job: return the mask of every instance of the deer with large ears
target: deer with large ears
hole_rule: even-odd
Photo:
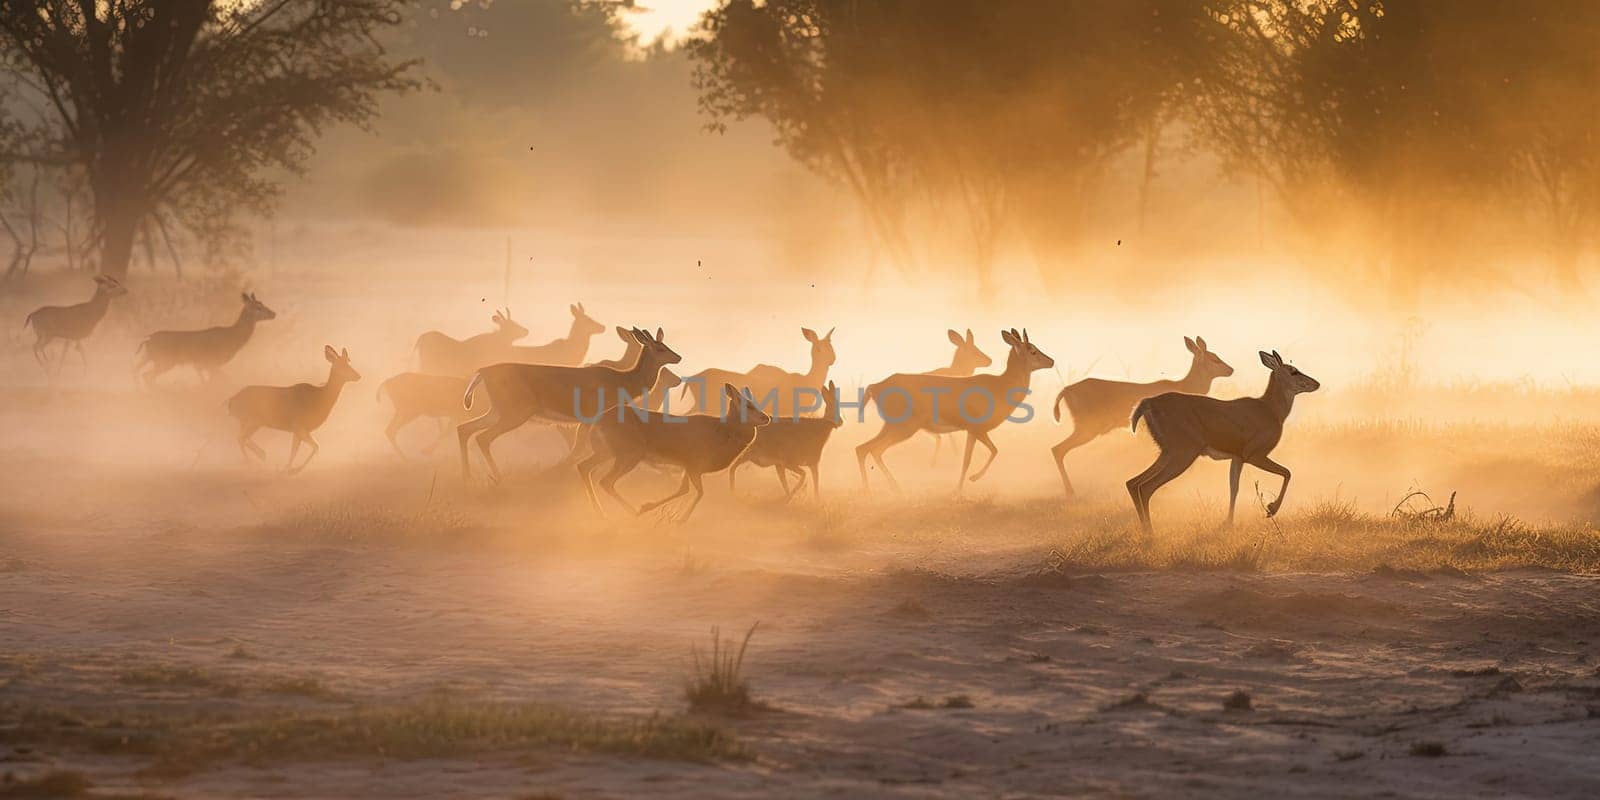
[[[600,366],[573,367],[541,364],[503,363],[487,366],[475,372],[464,391],[463,408],[473,409],[473,396],[481,384],[491,404],[486,414],[461,422],[457,430],[463,476],[469,476],[468,443],[475,437],[493,480],[499,480],[501,474],[490,449],[494,440],[536,417],[547,423],[566,424],[583,422],[624,398],[639,398],[656,384],[662,367],[681,361],[681,356],[666,345],[660,328],[655,336],[637,327],[631,331],[642,347],[636,363],[626,370]]]
[[[1149,502],[1155,491],[1187,470],[1200,455],[1231,462],[1228,524],[1232,525],[1242,468],[1246,463],[1283,478],[1278,496],[1266,508],[1267,517],[1273,517],[1283,506],[1291,471],[1271,459],[1270,454],[1279,442],[1296,395],[1318,390],[1320,383],[1282,360],[1276,351],[1259,353],[1262,364],[1272,371],[1262,396],[1223,401],[1199,395],[1170,392],[1139,401],[1129,421],[1134,432],[1142,418],[1161,453],[1153,464],[1126,484],[1145,534],[1151,533]]]
[[[231,325],[191,331],[158,331],[150,334],[139,346],[143,382],[148,386],[160,375],[178,365],[190,365],[208,382],[220,368],[232,360],[251,338],[257,322],[275,319],[276,313],[256,298],[255,293],[241,293],[242,308],[235,322]]]
[[[787,501],[802,489],[807,480],[805,470],[809,468],[814,499],[820,500],[820,479],[818,471],[822,452],[832,433],[844,423],[839,411],[839,391],[831,380],[822,390],[822,417],[776,418],[757,431],[754,441],[729,467],[729,489],[734,491],[737,468],[745,463],[774,468]],[[791,471],[798,479],[791,490],[788,477]]]
[[[953,329],[947,329],[947,337],[956,348],[949,366],[929,371],[923,374],[955,376],[968,376],[974,374],[977,369],[986,368],[992,364],[992,359],[976,345],[973,331],[968,327],[964,335]],[[945,439],[954,434],[929,434],[934,438],[935,446],[932,463],[937,463],[939,451]]]
[[[582,363],[588,351],[592,337],[604,331],[605,326],[587,315],[582,302],[568,306],[573,318],[566,336],[541,345],[529,346],[510,346],[498,355],[497,361],[531,364],[545,364],[561,366],[575,366]]]
[[[95,275],[95,292],[89,300],[69,306],[45,306],[34,311],[25,318],[24,327],[32,326],[37,337],[32,350],[39,364],[49,371],[46,345],[55,340],[62,340],[62,346],[57,363],[57,373],[66,360],[68,348],[75,348],[85,368],[88,363],[81,343],[92,334],[107,312],[111,299],[127,294],[127,290],[113,277],[106,275]]]
[[[1191,365],[1182,379],[1138,383],[1090,378],[1079,381],[1062,389],[1052,406],[1054,418],[1059,422],[1063,405],[1070,411],[1074,427],[1072,434],[1050,449],[1065,492],[1070,497],[1075,493],[1065,468],[1065,457],[1071,451],[1125,424],[1131,411],[1140,400],[1167,392],[1203,395],[1208,393],[1215,378],[1232,376],[1233,368],[1208,349],[1204,338],[1184,338],[1185,347],[1191,353]]]
[[[707,411],[707,403],[716,401],[719,386],[729,384],[745,387],[765,410],[775,416],[794,417],[802,396],[809,397],[826,383],[829,369],[836,361],[836,355],[831,338],[835,329],[830,329],[826,335],[820,336],[811,328],[801,328],[802,335],[810,345],[811,365],[806,373],[793,373],[771,364],[760,364],[743,373],[719,369],[708,369],[684,379],[681,397],[694,397],[694,401],[686,411]]]
[[[593,424],[595,452],[577,465],[588,496],[597,512],[603,514],[591,477],[594,470],[608,459],[613,463],[599,481],[600,488],[630,512],[641,514],[662,506],[693,490],[694,496],[675,520],[686,521],[703,496],[703,475],[727,468],[751,443],[760,429],[772,420],[749,395],[724,384],[721,413],[671,417],[662,412],[611,407]],[[684,477],[677,492],[636,509],[614,488],[617,481],[645,461],[681,468]]]
[[[900,373],[868,387],[865,398],[875,401],[884,424],[878,434],[855,449],[863,486],[869,487],[866,460],[870,456],[895,490],[900,486],[881,457],[887,449],[924,430],[936,433],[964,431],[968,435],[957,488],[958,495],[966,482],[975,444],[983,444],[989,451],[988,460],[970,479],[976,482],[989,470],[999,450],[988,435],[1022,405],[1029,392],[1032,372],[1054,366],[1054,360],[1031,343],[1026,332],[1002,331],[1002,339],[1010,348],[1005,369],[1001,374],[980,374],[963,377]]]
[[[491,318],[496,330],[475,335],[464,340],[458,340],[437,330],[431,330],[419,335],[413,350],[418,355],[418,372],[434,375],[464,377],[479,367],[500,361],[503,351],[528,333],[528,329],[513,320],[509,307],[495,311]]]
[[[243,388],[228,401],[227,410],[240,424],[238,443],[241,453],[264,461],[265,453],[251,438],[262,427],[289,432],[292,438],[286,470],[290,474],[299,473],[321,449],[311,434],[326,421],[345,384],[360,380],[360,375],[351,365],[347,350],[336,351],[332,346],[325,346],[324,355],[330,366],[327,381],[321,385],[301,383],[286,387],[252,385]],[[296,466],[294,461],[302,441],[312,449],[303,463]]]

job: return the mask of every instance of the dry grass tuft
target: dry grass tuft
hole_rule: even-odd
[[[1232,711],[1249,711],[1253,710],[1252,698],[1248,693],[1241,690],[1236,690],[1223,699],[1222,706],[1225,710]]]
[[[720,628],[713,628],[710,652],[703,656],[698,646],[690,647],[694,673],[684,691],[691,711],[720,714],[735,715],[766,708],[751,697],[748,683],[741,672],[748,644],[760,622],[751,625],[736,650],[730,642],[724,642],[720,635]]]
[[[1447,750],[1444,744],[1436,741],[1420,741],[1412,744],[1409,749],[1410,755],[1418,757],[1425,757],[1432,758],[1441,757],[1447,755]]]

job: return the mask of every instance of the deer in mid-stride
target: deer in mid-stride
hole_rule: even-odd
[[[787,502],[803,489],[806,482],[805,470],[809,469],[814,499],[820,500],[820,482],[818,471],[822,451],[833,432],[844,424],[839,409],[838,388],[830,381],[822,393],[823,415],[819,417],[773,418],[769,424],[759,428],[752,444],[728,467],[730,492],[734,490],[737,470],[742,464],[750,463],[760,467],[774,467]],[[791,490],[788,475],[791,471],[796,477],[796,482]]]
[[[36,359],[48,373],[50,365],[45,346],[55,340],[61,340],[62,345],[57,362],[57,373],[66,360],[68,349],[76,349],[85,368],[88,363],[81,343],[92,334],[107,312],[111,299],[127,294],[127,289],[109,275],[95,275],[95,292],[89,300],[69,306],[46,306],[36,309],[25,318],[24,327],[32,326],[36,337],[33,350]]]
[[[583,422],[585,417],[616,404],[622,395],[638,398],[657,383],[662,367],[680,362],[682,357],[664,343],[664,332],[658,329],[656,336],[635,327],[631,332],[641,345],[641,354],[632,367],[626,370],[598,366],[576,367],[537,364],[499,363],[475,371],[463,394],[462,404],[467,410],[473,407],[473,395],[481,384],[489,398],[489,411],[456,426],[463,477],[471,477],[467,444],[475,437],[492,479],[498,481],[501,475],[490,448],[495,439],[536,417],[547,423],[564,424]]]
[[[675,521],[687,521],[703,496],[703,476],[729,467],[750,445],[759,430],[772,421],[752,397],[725,383],[722,391],[727,404],[719,414],[698,414],[668,419],[666,413],[611,407],[593,424],[595,452],[577,465],[588,496],[598,514],[605,515],[593,488],[592,472],[609,458],[613,462],[599,481],[600,488],[630,512],[639,516],[681,497],[693,488],[694,496]],[[643,504],[637,510],[616,490],[615,483],[643,462],[679,467],[684,475],[678,491],[660,500]]]
[[[176,366],[189,364],[209,383],[219,368],[231,361],[250,339],[258,322],[275,319],[276,313],[258,300],[253,293],[241,293],[242,309],[233,325],[188,331],[158,331],[150,334],[138,347],[141,357],[137,365],[143,370],[142,379],[146,386],[150,386],[157,377]]]
[[[396,452],[403,458],[407,457],[398,440],[398,432],[418,418],[431,418],[439,420],[439,431],[433,442],[422,448],[424,455],[431,454],[447,435],[452,423],[458,423],[467,417],[467,412],[462,408],[461,399],[469,379],[464,377],[406,372],[395,375],[378,386],[377,396],[380,400],[387,395],[393,407],[393,414],[384,431]]]
[[[1132,409],[1141,400],[1167,392],[1201,395],[1208,394],[1214,379],[1233,375],[1233,368],[1208,349],[1203,337],[1184,338],[1184,343],[1191,355],[1191,365],[1182,379],[1138,383],[1091,378],[1081,380],[1062,389],[1052,406],[1053,417],[1060,422],[1062,405],[1070,411],[1074,426],[1073,433],[1050,449],[1065,492],[1070,497],[1075,493],[1065,467],[1065,458],[1069,452],[1125,424]]]
[[[541,345],[525,346],[512,345],[497,353],[495,361],[500,362],[565,366],[577,366],[584,361],[592,338],[605,330],[605,326],[587,315],[582,302],[568,306],[573,318],[566,336]]]
[[[1139,401],[1129,421],[1135,433],[1142,418],[1160,452],[1154,464],[1126,482],[1144,533],[1151,534],[1149,503],[1155,491],[1187,470],[1200,455],[1230,462],[1230,494],[1228,524],[1232,525],[1242,468],[1247,463],[1282,478],[1279,494],[1266,508],[1267,517],[1275,516],[1283,504],[1291,472],[1268,456],[1279,442],[1296,395],[1317,390],[1321,383],[1283,361],[1276,351],[1259,353],[1262,364],[1272,371],[1262,396],[1225,401],[1200,395],[1171,392]]]
[[[744,373],[718,369],[708,369],[684,379],[682,398],[693,396],[694,401],[684,410],[706,412],[708,403],[717,402],[717,387],[727,383],[744,387],[775,416],[794,416],[798,395],[807,392],[813,393],[826,382],[829,369],[837,359],[832,340],[833,329],[820,338],[811,328],[801,328],[802,335],[810,345],[811,366],[806,373],[793,373],[773,365],[761,364]]]
[[[977,346],[972,330],[967,328],[964,336],[952,328],[947,330],[948,339],[956,348],[949,366],[929,371],[923,374],[961,377],[973,375],[978,369],[989,367],[993,360]],[[939,453],[945,440],[954,434],[930,434],[936,443],[931,463],[937,463]]]
[[[351,365],[347,350],[336,351],[330,346],[325,346],[324,356],[331,366],[327,380],[323,385],[301,383],[286,387],[252,385],[242,389],[227,402],[227,410],[240,424],[238,443],[241,453],[265,461],[265,452],[251,438],[262,427],[288,432],[292,437],[288,460],[285,469],[288,474],[296,474],[305,468],[321,448],[311,435],[326,421],[345,384],[360,380],[360,375]],[[294,461],[302,441],[312,448],[304,462],[295,467]]]
[[[962,377],[899,373],[868,387],[865,398],[875,401],[884,424],[876,436],[855,448],[863,486],[869,488],[866,460],[870,456],[896,491],[900,487],[881,456],[889,448],[924,430],[936,433],[965,431],[967,438],[957,489],[958,495],[965,484],[975,444],[982,443],[989,451],[988,459],[971,480],[979,481],[992,465],[999,450],[988,434],[1006,420],[1027,398],[1032,372],[1052,367],[1055,361],[1032,344],[1026,332],[1002,331],[1002,340],[1010,347],[1006,367],[1001,374],[980,374]]]
[[[418,371],[423,374],[465,377],[479,367],[502,360],[502,352],[528,333],[528,329],[513,320],[508,307],[494,312],[491,320],[496,329],[490,332],[475,335],[464,340],[458,340],[437,330],[430,330],[420,335],[413,347],[418,359]]]

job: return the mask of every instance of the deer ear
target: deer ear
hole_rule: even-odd
[[[618,337],[626,343],[632,342],[633,338],[629,330],[620,326],[615,326],[615,331]]]
[[[1196,336],[1194,342],[1201,352],[1207,352],[1209,349],[1203,337]]]
[[[1281,359],[1277,356],[1275,352],[1271,353],[1264,351],[1260,351],[1259,354],[1262,364],[1270,369],[1277,369],[1281,364]]]
[[[1027,329],[1023,329],[1022,336],[1022,341],[1025,343],[1031,343]]]
[[[655,335],[655,341],[660,342],[664,342],[664,329],[661,327],[659,325]]]
[[[831,341],[831,337],[836,329],[836,326],[831,328],[828,332],[823,338],[825,340]]]
[[[725,396],[732,404],[737,405],[742,402],[742,395],[733,385],[725,383],[723,389]]]
[[[968,328],[966,331],[965,337],[967,344],[974,345],[975,347],[975,338],[972,329]]]
[[[581,315],[581,310],[577,304],[570,304],[569,309],[570,313],[575,317]]]
[[[953,329],[948,329],[947,334],[949,341],[953,344],[959,347],[965,343],[960,333]]]
[[[1004,343],[1011,346],[1015,346],[1018,340],[1012,332],[1007,330],[1002,330],[1002,339]]]
[[[812,329],[802,327],[802,336],[809,342],[816,343],[818,339],[816,332]]]
[[[243,302],[247,303],[251,302],[251,298],[249,294],[241,292],[240,297]]]
[[[329,345],[325,345],[324,354],[325,359],[331,363],[337,360],[337,352]]]
[[[340,355],[342,360],[349,361],[348,348],[341,348]]]
[[[630,330],[631,335],[640,345],[649,345],[652,341],[648,332],[635,327]]]
[[[1196,344],[1194,340],[1186,336],[1184,339],[1186,349],[1193,354],[1197,352]]]

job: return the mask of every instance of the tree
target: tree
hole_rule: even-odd
[[[236,232],[235,215],[240,211],[266,212],[279,192],[270,175],[275,170],[298,172],[322,129],[338,122],[365,126],[375,115],[378,95],[417,88],[412,63],[388,56],[378,36],[401,22],[406,0],[0,0],[0,60],[43,111],[32,123],[48,145],[28,152],[4,154],[8,159],[71,165],[82,170],[91,198],[91,217],[102,273],[125,277],[137,237],[174,223],[213,243]]]

